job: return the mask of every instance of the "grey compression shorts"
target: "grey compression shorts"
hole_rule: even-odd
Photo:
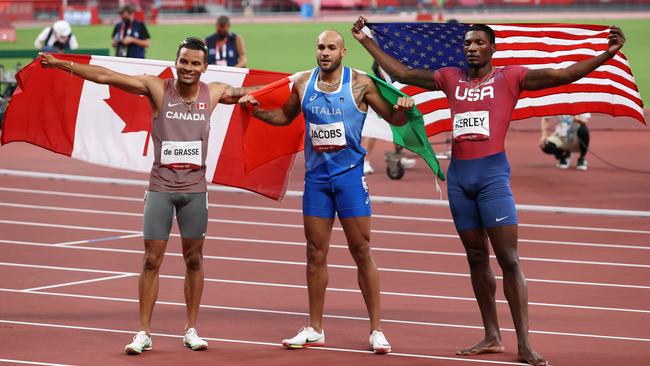
[[[144,240],[168,240],[172,224],[173,217],[175,208],[181,237],[184,238],[197,239],[204,238],[207,226],[208,216],[208,207],[207,192],[199,193],[167,193],[151,191],[145,191],[145,197],[144,220]]]

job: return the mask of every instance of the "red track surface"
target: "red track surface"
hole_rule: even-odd
[[[477,342],[482,336],[481,323],[467,274],[468,269],[446,207],[374,203],[372,246],[381,273],[384,328],[395,353],[386,357],[366,354],[368,325],[352,262],[340,228],[335,231],[329,257],[330,277],[325,324],[328,350],[283,351],[278,343],[307,323],[303,234],[299,198],[288,198],[279,204],[254,195],[210,192],[210,220],[205,251],[206,282],[199,322],[199,333],[211,341],[207,352],[192,352],[183,348],[180,341],[184,319],[182,279],[184,272],[178,236],[171,239],[162,271],[161,290],[153,321],[154,350],[134,358],[121,354],[137,325],[137,273],[141,264],[142,188],[0,176],[0,359],[66,364],[149,365],[204,364],[235,365],[332,365],[467,365],[492,362],[505,365],[516,360],[516,339],[499,280],[498,307],[506,353],[469,358],[455,357],[454,350]],[[520,254],[529,285],[531,336],[535,348],[555,365],[644,365],[650,360],[650,219],[524,212],[520,213]],[[514,131],[507,140],[517,203],[640,210],[650,211],[650,197],[647,190],[648,175],[616,171],[592,158],[588,172],[557,171],[548,157],[536,151],[537,134]],[[77,162],[20,143],[0,148],[0,168],[126,178],[146,179],[146,175],[110,170]],[[639,169],[650,169],[645,159],[650,153],[647,131],[627,123],[627,131],[592,131],[592,146],[596,152],[609,160]],[[390,181],[381,173],[368,177],[372,195],[437,198],[430,174],[421,165],[398,182]],[[290,189],[300,190],[302,170],[298,163]],[[514,124],[515,128],[535,128],[537,121]],[[380,153],[373,157],[374,166],[382,168]],[[111,197],[79,197],[80,193]]]

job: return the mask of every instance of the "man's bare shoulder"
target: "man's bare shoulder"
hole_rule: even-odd
[[[295,84],[302,86],[306,85],[309,80],[311,76],[312,70],[305,70],[307,71],[302,71],[297,73],[292,76],[292,78]]]
[[[354,82],[366,84],[373,82],[373,80],[367,73],[354,69],[352,69],[352,81]]]

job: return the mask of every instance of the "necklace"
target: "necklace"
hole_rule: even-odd
[[[185,101],[182,97],[180,98],[183,103],[189,112],[190,112],[193,106],[196,103],[196,99],[193,100],[188,102],[189,101]]]
[[[474,86],[469,89],[474,90],[478,90],[483,84],[489,80],[494,73],[495,69],[493,67],[490,72],[484,77]],[[467,79],[469,84],[469,76]]]
[[[318,76],[318,81],[325,85],[326,86],[330,87],[334,87],[338,85],[340,83],[342,76],[342,74],[337,81],[332,83],[324,81],[322,78],[322,74],[320,72]]]
[[[195,97],[191,100],[187,101],[180,95],[175,82],[174,86],[174,90],[175,89],[178,96],[181,101],[185,106],[186,107],[188,112],[191,112],[193,106],[196,104],[199,94],[200,91],[197,91],[197,93]]]

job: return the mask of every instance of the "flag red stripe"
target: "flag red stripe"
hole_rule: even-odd
[[[555,28],[576,29],[580,30],[601,31],[605,30],[609,28],[608,26],[587,24],[581,24],[559,23],[524,23],[520,24],[506,23],[494,23],[493,25],[496,27],[509,27],[528,28],[533,30],[537,30],[541,28]]]
[[[40,63],[40,56],[17,74],[18,87],[14,93],[5,114],[2,138],[2,144],[18,141],[27,142],[60,154],[71,156],[74,147],[75,131],[78,109],[84,80],[65,71],[57,69],[44,69]],[[91,56],[87,55],[65,55],[61,54],[58,58],[81,64],[89,64]],[[61,105],[62,101],[66,101],[65,105]]]
[[[521,65],[541,65],[553,63],[570,62],[578,62],[592,58],[594,56],[584,55],[565,55],[567,56],[555,57],[511,57],[503,58],[497,57],[493,58],[493,65],[496,66]],[[628,74],[631,74],[631,70],[628,66],[616,60],[610,60],[604,65],[610,65],[618,68]]]
[[[286,190],[290,171],[296,154],[285,155],[272,159],[258,166],[251,171],[247,171],[244,152],[246,148],[244,131],[242,122],[244,114],[240,107],[236,106],[231,116],[228,128],[212,181],[214,183],[250,190],[276,200],[282,199]],[[250,86],[267,84],[288,76],[287,74],[254,70],[250,70],[242,86]],[[292,142],[283,141],[280,135],[272,144],[288,145]],[[255,146],[258,150],[262,147],[258,145]]]
[[[525,91],[520,95],[520,99],[528,97],[539,97],[563,93],[606,93],[618,95],[624,97],[638,105],[642,102],[641,99],[608,85],[584,84],[571,84],[557,87],[534,91]]]
[[[515,109],[512,116],[512,120],[519,120],[534,117],[539,117],[543,116],[568,114],[575,115],[583,113],[605,113],[614,116],[621,116],[630,117],[639,120],[645,118],[638,111],[624,105],[604,102],[576,102],[572,103],[557,103],[545,106],[535,107],[528,107]]]
[[[535,51],[550,52],[563,51],[578,50],[585,49],[602,52],[607,49],[607,44],[599,44],[583,43],[575,45],[557,45],[538,42],[524,43],[508,43],[504,41],[499,43],[499,51],[506,50]]]
[[[545,31],[539,31],[535,32],[523,31],[498,30],[494,32],[497,39],[498,37],[497,43],[500,44],[504,42],[503,38],[504,39],[511,37],[521,37],[542,38],[546,37],[548,38],[552,38],[568,40],[574,40],[583,41],[592,39],[605,38],[607,37],[607,33],[605,32],[601,35],[584,35],[572,34],[563,32]]]

